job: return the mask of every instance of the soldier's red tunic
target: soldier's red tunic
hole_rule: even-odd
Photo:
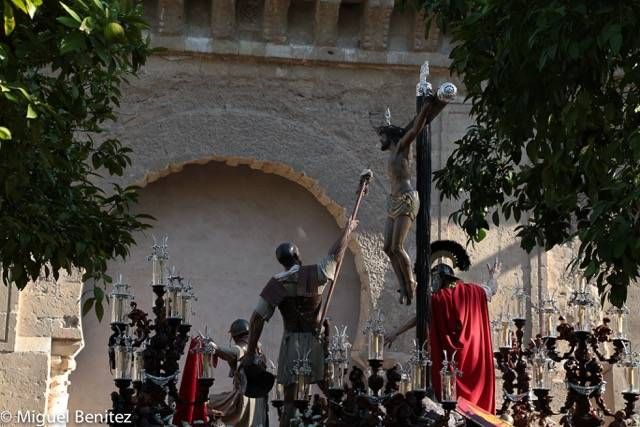
[[[489,316],[486,291],[479,285],[458,281],[455,286],[440,289],[432,294],[432,320],[430,326],[430,338],[432,366],[432,383],[437,397],[439,398],[441,389],[440,378],[444,349],[449,356],[457,350],[455,359],[462,375],[457,382],[457,394],[491,413],[495,413],[495,376]]]

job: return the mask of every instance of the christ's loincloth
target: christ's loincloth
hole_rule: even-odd
[[[413,221],[417,216],[420,204],[418,192],[414,190],[411,190],[406,192],[395,195],[389,195],[387,202],[388,217],[395,219],[400,216],[407,215]]]

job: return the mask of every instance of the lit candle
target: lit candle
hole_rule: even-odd
[[[411,391],[411,381],[408,374],[403,372],[401,375],[401,378],[399,386],[399,391],[401,394],[405,394]]]
[[[152,257],[152,285],[155,286],[159,285],[163,285],[164,281],[164,277],[163,260],[159,258],[157,254],[153,254]]]
[[[625,367],[626,374],[626,378],[629,392],[638,392],[638,384],[637,371],[638,367],[634,364],[630,364]]]
[[[364,332],[367,336],[368,340],[368,360],[383,360],[384,352],[384,336],[385,332],[384,325],[384,317],[380,311],[376,311],[367,322]]]
[[[426,391],[426,370],[424,365],[419,360],[414,363],[412,373],[412,387],[414,391]]]
[[[307,375],[300,373],[297,375],[296,392],[296,400],[301,401],[307,401],[309,398],[309,386],[308,382]]]
[[[369,331],[369,360],[383,360],[384,346],[384,336],[376,331]]]
[[[617,327],[617,332],[619,337],[624,337],[625,333],[624,321],[624,317],[621,313],[617,315],[616,323]]]

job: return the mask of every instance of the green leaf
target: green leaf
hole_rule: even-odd
[[[0,65],[7,62],[9,57],[9,51],[6,45],[0,43]],[[4,88],[2,91],[4,92]]]
[[[83,316],[87,314],[92,308],[95,301],[95,298],[91,297],[93,298],[88,298],[83,304],[82,310],[82,314]]]
[[[11,140],[12,138],[12,136],[10,131],[8,128],[0,126],[0,140]]]
[[[498,211],[495,211],[492,216],[492,220],[495,226],[499,226],[500,220]]]
[[[29,104],[27,108],[27,113],[26,117],[29,119],[34,119],[38,117],[38,115],[34,108],[32,104]]]
[[[598,268],[597,264],[593,261],[591,261],[588,265],[588,266],[584,273],[585,277],[590,278],[597,272]]]
[[[487,230],[483,228],[482,228],[478,230],[474,238],[475,243],[476,242],[479,242],[485,239],[487,234]]]
[[[11,0],[14,6],[21,10],[26,14],[28,13],[27,5],[26,5],[25,1],[21,0]]]
[[[7,0],[4,0],[3,17],[4,15],[4,32],[6,36],[10,35],[13,31],[15,27],[15,19],[13,9]]]
[[[104,311],[103,302],[102,300],[98,301],[96,300],[95,308],[96,316],[97,317],[99,321],[101,321],[104,315]]]
[[[60,4],[71,17],[79,23],[83,22],[82,21],[82,20],[78,14],[72,9],[64,3],[62,2],[60,2]]]
[[[38,6],[36,3],[30,0],[25,0],[27,8],[27,12],[32,19],[33,19],[37,10]]]
[[[66,26],[70,28],[75,29],[79,28],[77,21],[70,17],[66,16],[60,16],[62,17],[57,17],[56,20],[57,21]]]
[[[79,33],[71,33],[62,39],[60,43],[60,53],[64,54],[72,52],[76,52],[86,49],[86,44],[83,35]]]
[[[80,26],[79,30],[84,32],[88,34],[90,34],[94,27],[93,21],[91,17],[88,17],[84,18]]]

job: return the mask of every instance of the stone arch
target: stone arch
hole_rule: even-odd
[[[317,196],[325,193],[321,186],[311,189],[315,181],[308,177],[301,178],[302,174],[285,165],[272,162],[257,162],[253,159],[241,158],[224,158],[212,156],[206,159],[199,159],[195,161],[172,164],[163,169],[146,174],[144,179],[136,183],[146,188],[141,191],[141,211],[152,213],[160,213],[160,217],[168,220],[158,224],[157,233],[163,233],[167,230],[176,229],[175,222],[176,215],[172,214],[163,215],[159,212],[148,211],[149,206],[158,206],[158,209],[162,209],[157,203],[159,194],[168,197],[176,194],[172,189],[180,188],[199,194],[198,190],[187,190],[187,186],[194,188],[203,188],[203,183],[215,182],[220,184],[202,192],[207,197],[214,193],[218,197],[211,200],[208,207],[200,208],[199,202],[204,199],[186,196],[171,204],[174,208],[164,206],[170,211],[185,209],[184,224],[187,228],[192,227],[197,233],[202,242],[206,242],[206,248],[219,247],[203,256],[203,250],[195,250],[198,248],[202,249],[203,245],[197,242],[191,242],[185,245],[181,243],[179,248],[177,240],[170,242],[170,253],[172,257],[172,261],[185,268],[185,276],[194,278],[197,293],[202,301],[196,311],[199,315],[194,323],[194,330],[202,330],[202,322],[204,321],[215,328],[214,336],[218,340],[226,340],[226,330],[221,329],[223,323],[234,319],[228,316],[244,316],[245,309],[250,310],[256,291],[255,286],[260,286],[259,282],[264,279],[265,263],[269,272],[276,267],[271,257],[260,256],[260,260],[256,258],[256,250],[249,250],[246,256],[238,251],[238,247],[245,247],[247,241],[251,241],[253,237],[246,237],[247,232],[242,232],[245,236],[238,239],[240,243],[234,245],[228,238],[229,232],[213,232],[211,236],[203,234],[201,219],[206,218],[215,210],[227,212],[238,212],[242,219],[235,220],[235,223],[250,224],[249,230],[255,230],[255,224],[264,224],[260,219],[270,215],[276,218],[281,218],[277,215],[278,209],[257,215],[256,220],[253,224],[246,222],[247,217],[255,217],[248,211],[248,206],[265,207],[259,199],[245,198],[250,201],[249,205],[242,203],[243,213],[237,210],[238,204],[232,200],[228,206],[224,201],[224,194],[232,193],[237,195],[235,200],[244,198],[242,190],[238,193],[233,189],[251,188],[246,181],[237,181],[241,187],[225,185],[236,181],[214,179],[217,175],[212,179],[202,180],[192,180],[194,171],[217,170],[229,171],[238,170],[228,176],[235,177],[245,173],[253,177],[257,177],[262,181],[261,176],[268,174],[277,176],[265,180],[263,185],[258,184],[258,188],[264,193],[264,189],[274,189],[274,197],[278,200],[282,200],[282,191],[293,186],[300,189],[291,191],[294,210],[292,215],[295,216],[298,209],[304,205],[308,207],[315,206],[316,213],[322,211],[322,220],[317,222],[320,232],[332,241],[336,232],[327,233],[323,230],[336,230],[336,224],[344,210],[331,198],[321,198]],[[104,347],[107,339],[101,336],[109,329],[107,324],[97,324],[96,319],[88,318],[84,323],[87,342],[85,358],[81,352],[78,358],[78,368],[72,377],[70,390],[71,394],[70,409],[95,409],[107,405],[108,393],[103,392],[104,386],[109,387],[110,383],[106,367],[100,360],[105,352]],[[354,310],[346,316],[341,315],[350,326],[352,337],[358,336],[353,331],[352,327],[361,323],[366,314],[369,303],[367,285],[362,281],[363,273],[362,268],[358,267],[359,262],[359,243],[352,243],[350,260],[346,264],[343,285],[351,284],[343,289],[350,289],[342,295],[348,295],[348,299],[344,299],[339,295],[336,300],[337,312],[346,313],[343,307],[352,305],[351,301],[355,301],[359,298],[359,310]],[[150,297],[146,291],[141,291],[146,287],[147,267],[146,263],[141,262],[147,250],[145,242],[142,238],[137,249],[133,250],[129,261],[123,266],[125,270],[117,270],[110,265],[110,273],[123,272],[137,288],[136,295],[143,309],[148,310]],[[312,252],[314,258],[320,254],[317,250],[320,246],[323,253],[331,242],[324,242],[325,237],[321,239],[324,243],[318,244],[316,240],[317,232],[308,234],[311,240],[302,241],[303,258]],[[300,227],[308,231],[314,226],[317,217],[313,215],[307,216],[308,210],[302,209]],[[279,316],[276,316],[276,323],[265,330],[265,340],[270,343],[279,337],[278,332]],[[208,280],[202,281],[202,258],[209,260],[217,259],[216,263],[211,261],[211,267],[207,263],[206,271],[216,272]],[[239,264],[260,272],[249,275],[245,278],[239,277],[235,280]],[[255,248],[261,248],[259,254],[264,253],[264,237],[256,236]],[[99,393],[88,401],[83,390],[99,389]],[[228,268],[225,272],[220,269],[220,265],[229,261],[236,265]],[[282,227],[278,225],[279,230],[274,232],[270,231],[266,233],[272,236],[282,236]],[[192,259],[191,253],[198,254],[193,261],[193,269],[183,261]],[[267,347],[270,355],[277,354],[277,349],[271,344]],[[206,224],[216,224],[211,230],[220,230],[220,222],[215,220]],[[285,183],[286,187],[281,185],[278,193],[275,187],[270,187],[274,182]],[[183,243],[186,235],[193,236],[187,232],[180,232],[180,239]],[[221,239],[221,242],[232,243],[230,247],[225,244],[217,245],[215,239]],[[234,295],[229,301],[225,301],[225,295],[230,295],[231,291]],[[220,254],[220,248],[232,255]],[[303,193],[305,202],[298,204],[297,200],[301,200]],[[172,186],[167,187],[166,183],[174,179]],[[218,385],[224,390],[225,384],[218,381]],[[200,215],[192,215],[196,210],[201,211]],[[224,301],[223,308],[219,307],[220,301]],[[283,224],[281,220],[273,223],[276,224]],[[289,234],[287,225],[284,233]],[[236,237],[240,229],[236,227]],[[363,342],[362,338],[358,337],[357,341]],[[224,312],[225,307],[232,307]],[[91,405],[97,405],[93,408],[87,407]],[[319,203],[324,209],[317,207]],[[331,224],[330,228],[326,228],[327,224]],[[221,177],[227,176],[226,171]],[[223,379],[220,372],[219,380]],[[291,224],[287,220],[284,224]],[[360,326],[355,330],[359,332]],[[267,329],[272,330],[271,335]],[[149,235],[146,242],[150,241]],[[175,206],[181,206],[177,210]],[[226,218],[223,214],[220,218]],[[234,230],[234,226],[228,229]],[[252,302],[246,302],[250,298]],[[251,284],[249,289],[247,283]]]
[[[309,192],[329,213],[334,219],[340,228],[345,226],[347,219],[346,209],[328,196],[318,181],[302,172],[297,171],[290,166],[278,162],[258,160],[254,158],[211,156],[204,158],[169,165],[163,169],[147,173],[141,182],[135,184],[142,188],[160,179],[181,171],[190,164],[206,164],[212,162],[221,162],[233,167],[244,165],[264,173],[278,175],[300,186]],[[353,253],[357,272],[360,282],[360,310],[358,314],[358,325],[362,325],[368,316],[371,303],[371,294],[369,290],[369,275],[365,266],[363,247],[360,241],[356,238],[349,243],[349,250]],[[354,349],[357,351],[361,350],[364,343],[364,338],[361,330],[358,330],[355,338]]]

